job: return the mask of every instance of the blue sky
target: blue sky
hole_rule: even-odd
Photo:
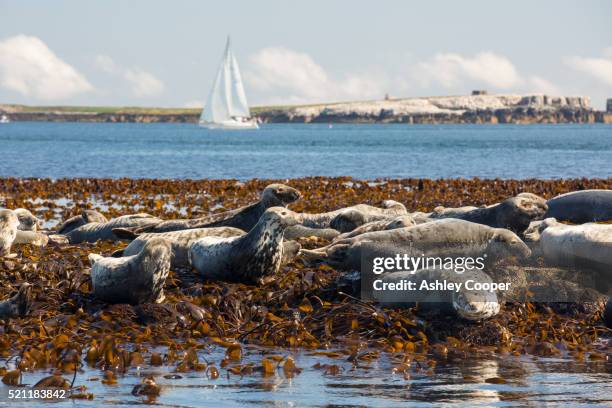
[[[231,33],[235,52],[240,63],[250,104],[278,104],[380,98],[386,93],[396,96],[416,96],[465,94],[476,88],[498,93],[541,93],[591,96],[593,105],[600,109],[612,94],[612,2],[606,1],[402,1],[211,1],[60,1],[0,0],[0,103],[172,106],[201,106],[205,100],[223,50],[226,35]]]

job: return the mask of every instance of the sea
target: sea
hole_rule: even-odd
[[[533,178],[548,179],[612,176],[612,126],[603,124],[521,125],[430,125],[274,124],[264,125],[258,130],[235,131],[207,130],[193,124],[71,123],[15,122],[0,125],[0,176],[60,178],[80,177],[194,179],[283,179],[310,176],[349,176],[359,179],[396,178],[449,178],[466,177],[517,179]]]

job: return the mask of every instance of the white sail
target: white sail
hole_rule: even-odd
[[[232,53],[229,36],[228,38],[224,55],[204,109],[200,118],[200,124],[221,125],[212,127],[237,127],[241,128],[250,127],[257,128],[256,122],[244,121],[250,117],[250,113],[238,65],[236,60]]]

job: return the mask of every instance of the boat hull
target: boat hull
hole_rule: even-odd
[[[209,122],[199,122],[199,126],[209,129],[220,130],[241,130],[258,129],[259,127],[256,121],[253,120],[242,122],[230,120],[217,123]]]

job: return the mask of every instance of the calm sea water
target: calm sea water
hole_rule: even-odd
[[[382,177],[415,177],[442,178],[446,177],[521,178],[608,177],[612,175],[612,126],[608,125],[386,125],[334,125],[331,129],[326,125],[265,125],[258,131],[209,131],[192,124],[21,123],[0,124],[0,143],[2,155],[0,162],[0,176],[52,177],[213,178],[291,178],[316,175],[333,176],[351,176],[362,179]]]

